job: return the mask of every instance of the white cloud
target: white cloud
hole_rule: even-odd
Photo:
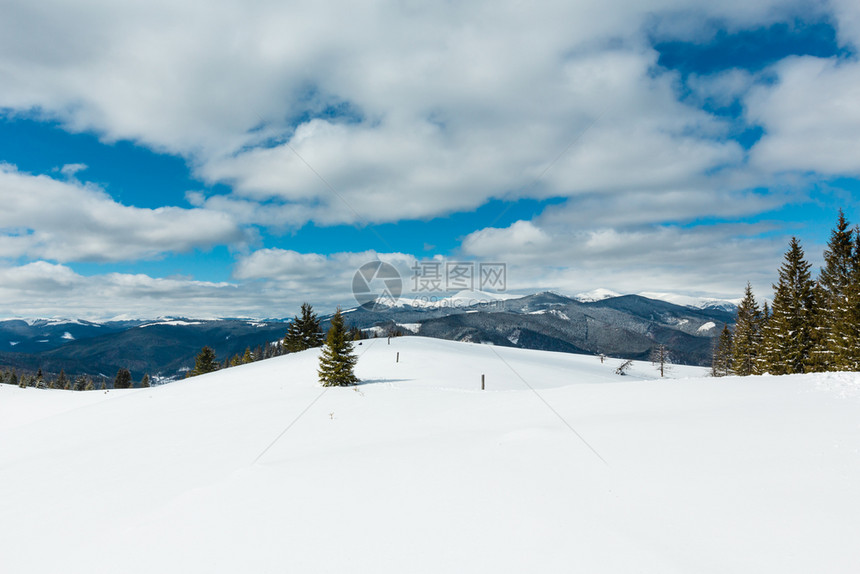
[[[399,269],[406,289],[415,258],[406,254],[366,252],[329,254],[301,254],[290,250],[264,249],[239,257],[232,282],[199,281],[184,277],[154,277],[144,274],[109,273],[87,276],[77,273],[69,266],[40,261],[18,266],[0,267],[0,317],[46,317],[57,316],[105,320],[114,316],[149,318],[168,315],[200,318],[245,316],[254,317],[288,317],[296,313],[301,303],[309,301],[321,312],[333,311],[337,305],[348,307],[357,305],[351,291],[353,278],[360,266],[373,261],[386,261]]]
[[[117,203],[99,188],[74,181],[59,181],[46,176],[35,176],[21,172],[7,164],[0,164],[0,202],[4,207],[0,214],[0,257],[15,258],[47,259],[61,262],[78,261],[106,262],[155,257],[166,252],[183,252],[241,240],[243,234],[233,219],[224,212],[168,207],[146,209],[127,206]]]
[[[321,224],[425,218],[475,208],[491,197],[566,196],[585,192],[693,187],[715,169],[744,161],[740,148],[724,139],[723,122],[678,101],[671,75],[655,73],[656,56],[649,44],[649,32],[696,38],[718,21],[730,29],[762,25],[809,11],[808,7],[793,1],[748,2],[737,0],[706,5],[688,0],[590,2],[546,1],[535,4],[507,1],[457,3],[380,1],[370,4],[261,1],[213,0],[203,10],[195,3],[90,0],[76,3],[10,0],[0,8],[0,71],[5,79],[0,108],[55,116],[72,129],[96,131],[108,140],[129,139],[186,157],[200,177],[235,186],[235,196],[212,199],[211,208],[238,209],[249,224],[297,226],[311,219]],[[350,110],[347,121],[325,115],[330,105]],[[288,144],[332,186],[332,192],[284,142]]]
[[[761,125],[766,133],[751,151],[751,163],[767,172],[793,171],[812,171],[827,175],[860,175],[860,156],[856,153],[857,135],[860,131],[860,108],[856,105],[860,98],[860,65],[855,61],[806,57],[786,59],[772,68],[777,77],[776,83],[756,86],[745,99],[750,121]]]
[[[488,228],[470,234],[463,243],[464,254],[483,260],[502,261],[508,263],[508,285],[510,289],[529,291],[542,288],[552,288],[568,293],[576,293],[599,286],[623,293],[635,293],[662,289],[678,293],[693,293],[716,297],[735,297],[748,279],[763,293],[768,292],[785,247],[782,237],[764,240],[755,236],[774,229],[769,225],[698,226],[690,228],[676,226],[604,227],[597,225],[586,227],[552,224],[543,228],[532,222],[519,221],[506,228]],[[528,241],[528,237],[538,237],[541,241]]]
[[[681,98],[678,75],[658,69],[653,36],[707,42],[718,29],[758,28],[816,11],[833,11],[841,43],[858,45],[858,9],[848,0],[813,6],[798,0],[702,2],[690,0],[541,1],[481,0],[466,3],[378,0],[370,3],[213,0],[205,4],[159,0],[6,1],[0,7],[0,111],[59,120],[68,129],[95,132],[108,142],[123,139],[184,157],[197,177],[233,186],[229,192],[186,194],[192,208],[143,209],[119,204],[103,190],[75,180],[83,164],[60,168],[64,181],[0,167],[0,258],[64,262],[129,260],[241,242],[255,225],[281,230],[315,224],[370,223],[429,218],[477,208],[490,198],[563,197],[567,201],[531,221],[475,231],[463,241],[462,254],[512,263],[512,281],[523,288],[556,286],[576,292],[600,285],[622,291],[681,289],[735,296],[739,275],[767,284],[784,246],[780,239],[752,239],[762,228],[694,225],[699,219],[742,219],[800,199],[807,170],[825,174],[857,174],[858,72],[855,61],[791,58],[766,71],[778,81],[764,84],[761,76],[737,71],[689,80],[692,93]],[[265,248],[237,258],[232,284],[130,275],[78,276],[70,268],[41,262],[2,271],[11,284],[10,301],[37,309],[16,290],[37,283],[49,291],[64,281],[68,292],[57,299],[72,309],[89,309],[86,296],[163,314],[222,309],[227,305],[257,315],[278,314],[292,298],[342,303],[355,270],[368,259],[387,257],[406,269],[415,258],[405,254],[349,253],[322,255]],[[741,99],[748,120],[764,127],[766,136],[748,153],[730,139],[738,124],[702,111],[701,102],[725,105]],[[762,186],[789,190],[762,194],[747,191]]]

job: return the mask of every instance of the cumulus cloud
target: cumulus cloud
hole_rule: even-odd
[[[508,284],[511,289],[529,291],[541,286],[569,293],[578,293],[598,286],[622,293],[665,290],[666,286],[677,292],[719,297],[734,298],[748,279],[760,293],[769,293],[774,269],[779,265],[785,246],[781,238],[763,240],[757,236],[764,231],[773,231],[775,227],[765,224],[685,228],[671,225],[624,228],[597,227],[581,228],[549,225],[544,229],[531,222],[518,222],[506,228],[487,228],[470,234],[463,243],[463,251],[470,257],[508,262]],[[542,238],[539,242],[524,240],[524,236]]]
[[[407,282],[416,258],[402,253],[348,252],[324,255],[277,249],[263,249],[239,257],[232,281],[212,282],[183,277],[154,277],[144,274],[110,273],[88,276],[77,273],[69,266],[39,260],[19,266],[0,266],[0,317],[50,317],[54,316],[107,319],[117,316],[148,318],[166,315],[196,317],[237,317],[278,318],[292,316],[303,302],[310,301],[321,312],[333,311],[336,306],[348,307],[356,304],[351,291],[353,277],[361,265],[375,261],[384,261],[397,267]]]
[[[196,297],[204,310],[224,308],[218,300],[228,295],[234,308],[265,315],[293,297],[341,303],[355,269],[370,258],[389,259],[406,268],[415,260],[410,254],[342,253],[323,255],[268,248],[238,256],[231,284],[129,275],[80,276],[56,262],[130,260],[239,242],[256,226],[279,230],[317,224],[398,222],[473,210],[491,199],[558,198],[563,201],[534,220],[476,230],[462,241],[462,256],[511,261],[513,282],[524,289],[549,286],[585,291],[599,285],[621,291],[664,290],[668,287],[735,296],[739,275],[765,283],[762,261],[779,261],[783,240],[755,238],[764,227],[696,225],[702,219],[735,221],[803,200],[803,186],[821,176],[859,174],[860,158],[852,152],[860,124],[856,61],[805,57],[788,59],[759,74],[735,70],[686,80],[659,66],[653,38],[707,43],[718,30],[753,29],[806,16],[833,18],[842,46],[860,45],[860,11],[848,0],[811,5],[800,0],[730,1],[706,4],[691,0],[542,1],[482,0],[465,3],[383,0],[368,3],[213,0],[205,4],[159,0],[85,0],[81,2],[6,0],[0,8],[0,111],[57,121],[68,130],[94,132],[107,142],[125,140],[185,158],[194,175],[211,184],[229,184],[214,194],[188,193],[191,208],[142,209],[117,203],[104,190],[75,180],[83,165],[61,167],[62,181],[0,165],[0,258],[40,260],[4,270],[4,277],[23,290],[38,276],[45,290],[64,283],[82,296],[66,295],[69,308],[86,308],[84,294],[145,307],[161,296],[177,314]],[[764,137],[749,150],[730,138],[749,124],[763,127]],[[739,100],[744,116],[731,119],[706,112],[704,104],[724,107]],[[770,185],[769,194],[748,191]],[[9,301],[24,302],[16,290]]]
[[[60,262],[79,261],[110,262],[154,257],[167,252],[183,252],[241,240],[243,234],[233,219],[224,212],[168,207],[146,209],[120,205],[99,188],[74,181],[61,181],[45,176],[36,176],[21,172],[7,164],[0,164],[0,201],[4,207],[0,214],[0,257],[46,259]]]
[[[716,20],[729,29],[763,25],[810,11],[799,2],[724,2],[708,5],[680,0],[590,2],[546,1],[533,5],[514,1],[457,3],[377,1],[371,4],[262,1],[250,6],[237,0],[213,0],[204,11],[193,3],[90,0],[73,6],[56,0],[38,4],[13,0],[0,9],[0,66],[5,78],[0,107],[57,118],[71,129],[96,131],[107,140],[126,139],[186,157],[200,178],[234,186],[234,195],[211,199],[211,209],[239,208],[250,224],[299,226],[310,219],[321,224],[394,221],[430,217],[474,209],[490,198],[569,196],[585,192],[702,186],[705,174],[745,159],[738,145],[725,141],[723,121],[678,101],[673,75],[659,72],[649,37],[701,38]]]
[[[755,87],[745,98],[749,120],[764,127],[765,135],[751,152],[751,163],[768,172],[793,171],[812,171],[827,175],[860,175],[860,159],[856,153],[857,135],[860,131],[860,110],[856,104],[860,99],[860,64],[855,60],[846,60],[801,57],[787,59],[774,66],[775,82]]]

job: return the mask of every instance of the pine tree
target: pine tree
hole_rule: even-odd
[[[820,273],[816,288],[820,311],[818,315],[819,320],[814,332],[814,362],[817,370],[837,370],[846,368],[845,359],[852,351],[846,348],[845,323],[850,322],[849,291],[852,281],[854,242],[854,230],[850,228],[842,210],[840,209],[836,228],[832,231],[824,257],[825,264]]]
[[[131,387],[132,383],[132,379],[131,374],[129,370],[124,368],[120,368],[115,378],[113,386],[114,389],[126,389]]]
[[[359,379],[354,375],[354,367],[358,359],[353,353],[352,341],[348,337],[340,307],[331,320],[331,325],[320,357],[318,373],[320,381],[323,386],[346,386],[358,383]]]
[[[733,350],[732,331],[725,324],[716,342],[714,348],[712,362],[712,376],[718,377],[732,375],[732,362]]]
[[[55,388],[69,390],[69,381],[63,369],[62,368],[55,383]]]
[[[84,390],[89,391],[95,390],[95,387],[93,382],[91,378],[88,377],[86,387],[85,385]]]
[[[301,307],[301,317],[296,316],[291,323],[283,342],[286,352],[297,352],[312,348],[321,346],[323,341],[323,336],[320,322],[309,303],[303,303]]]
[[[816,316],[815,285],[810,276],[810,265],[805,259],[804,252],[797,238],[793,237],[780,270],[778,284],[774,285],[775,293],[771,315],[764,336],[764,342],[767,370],[773,374],[786,374],[807,372],[814,368],[815,361],[813,356]]]
[[[253,362],[253,358],[251,352],[250,347],[246,347],[246,349],[241,360],[242,364],[247,364]]]
[[[761,340],[762,314],[755,299],[750,283],[747,284],[744,297],[738,306],[736,323],[732,338],[732,353],[731,360],[732,368],[737,375],[746,376],[760,373],[758,357],[760,352]]]
[[[144,374],[144,375],[141,381],[140,386],[142,388],[148,388],[152,385],[150,383],[150,378],[148,374]]]
[[[80,375],[75,378],[74,390],[78,391],[82,391],[86,389],[88,378],[84,375]]]
[[[10,384],[17,385],[21,386],[22,388],[27,385],[19,385],[19,381],[18,376],[16,370],[13,369],[12,373],[9,380]]]
[[[41,368],[39,368],[34,381],[35,386],[40,389],[44,389],[48,388],[48,384],[44,381],[44,377]]]
[[[188,376],[195,376],[219,370],[219,365],[214,350],[208,346],[204,346],[200,353],[196,356],[194,369],[190,371]]]

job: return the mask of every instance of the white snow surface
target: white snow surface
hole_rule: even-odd
[[[860,571],[860,495],[860,374],[707,378],[701,368],[673,366],[672,379],[660,379],[651,363],[636,363],[628,377],[613,374],[621,360],[451,342],[417,337],[363,340],[356,372],[365,381],[357,387],[322,389],[316,380],[318,350],[309,350],[148,389],[74,392],[0,386],[1,572],[53,573],[340,572],[358,573],[521,572],[560,573],[855,573]]]
[[[602,288],[598,288],[590,291],[581,293],[574,295],[574,298],[581,302],[594,302],[603,300],[609,298],[620,297],[622,294],[616,292],[609,289]]]
[[[728,310],[733,310],[740,302],[742,298],[732,299],[722,299],[706,297],[698,297],[675,293],[653,292],[639,292],[640,296],[652,299],[659,300],[677,305],[702,309],[708,307],[717,307]]]
[[[697,332],[706,332],[711,330],[715,328],[716,327],[716,323],[712,322],[706,322],[697,329]]]
[[[181,326],[201,325],[204,322],[200,321],[189,321],[177,319],[173,319],[169,320],[164,320],[140,325],[139,328],[143,328],[158,325]]]

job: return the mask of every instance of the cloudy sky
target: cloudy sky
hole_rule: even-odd
[[[132,0],[4,0],[0,13],[0,316],[290,316],[305,299],[324,309],[354,305],[350,289],[355,270],[367,261],[384,260],[401,268],[408,290],[416,261],[506,263],[508,291],[552,290],[572,294],[601,287],[621,292],[658,291],[735,298],[747,281],[766,295],[791,235],[798,235],[816,266],[840,206],[852,222],[860,222],[860,8],[856,1],[727,0],[719,3],[685,0],[434,1]]]

